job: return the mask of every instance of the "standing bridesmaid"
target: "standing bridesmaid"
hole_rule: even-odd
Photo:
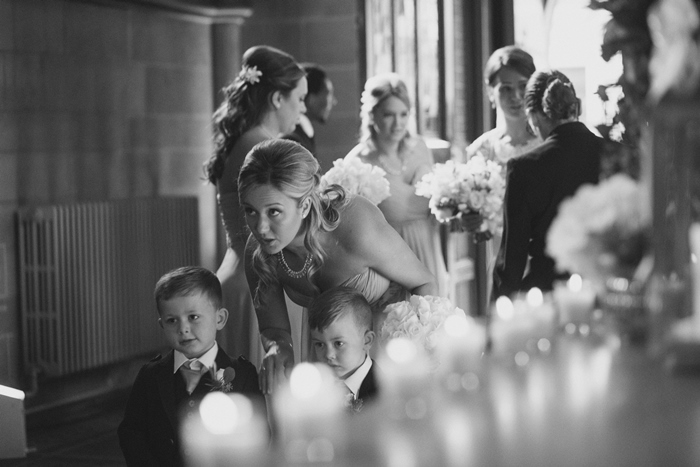
[[[217,273],[222,285],[225,306],[230,312],[229,325],[222,331],[221,342],[233,355],[244,354],[256,365],[262,358],[262,350],[255,320],[255,313],[244,271],[244,250],[248,234],[238,194],[237,178],[245,157],[256,144],[292,131],[305,111],[304,99],[307,92],[307,82],[304,71],[292,56],[280,50],[267,46],[254,46],[243,54],[241,73],[223,90],[225,99],[213,115],[215,137],[214,154],[205,165],[206,178],[217,188],[220,211],[227,238],[227,250]]]
[[[411,104],[405,83],[394,72],[375,76],[367,80],[361,100],[361,135],[359,144],[348,153],[346,159],[359,158],[362,162],[383,168],[390,185],[390,196],[378,205],[388,222],[400,235],[419,259],[437,279],[440,296],[445,296],[447,289],[447,274],[441,247],[437,222],[430,212],[427,198],[415,195],[415,185],[432,167],[433,161],[432,154],[422,138],[409,133],[408,126]]]
[[[524,95],[527,82],[535,70],[534,60],[530,54],[515,46],[506,46],[494,51],[487,61],[484,70],[484,78],[490,103],[496,111],[496,127],[484,133],[471,143],[467,149],[467,159],[477,154],[501,164],[504,180],[506,175],[506,163],[511,159],[527,152],[543,142],[529,127],[525,110]],[[487,286],[487,297],[491,297],[492,276],[501,241],[501,234],[497,233],[488,243],[486,248]]]

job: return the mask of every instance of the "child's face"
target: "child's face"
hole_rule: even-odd
[[[212,304],[206,295],[199,293],[191,295],[174,297],[168,300],[164,300],[159,303],[160,318],[159,323],[164,331],[167,340],[172,348],[181,352],[188,358],[196,358],[201,356],[209,350],[214,345],[217,330],[222,329],[226,322],[228,315],[227,310],[222,308],[217,310]]]
[[[317,361],[327,363],[339,378],[343,378],[356,369],[363,363],[366,355],[371,347],[375,334],[370,330],[364,331],[356,324],[353,317],[348,313],[333,321],[323,332],[317,329],[311,329],[311,337],[314,351]]]

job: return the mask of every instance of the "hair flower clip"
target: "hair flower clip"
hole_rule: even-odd
[[[233,388],[232,381],[234,380],[236,373],[234,369],[230,367],[223,369],[219,369],[215,374],[212,370],[213,375],[212,376],[213,384],[211,384],[211,391],[220,391],[226,393],[231,392]]]
[[[259,82],[262,75],[262,72],[258,70],[256,66],[248,67],[250,66],[244,66],[239,74],[239,78],[245,82],[250,84],[254,84]]]

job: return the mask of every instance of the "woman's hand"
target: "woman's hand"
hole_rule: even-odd
[[[266,338],[264,331],[262,337],[264,347],[266,348],[266,353],[263,359],[259,374],[259,385],[264,395],[272,394],[275,389],[286,380],[294,364],[294,356],[291,341],[283,338],[275,340]]]

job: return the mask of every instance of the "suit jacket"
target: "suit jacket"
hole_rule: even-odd
[[[179,372],[173,373],[174,355],[172,350],[164,356],[159,355],[141,368],[133,385],[126,407],[124,417],[118,428],[120,445],[128,466],[182,466],[179,435],[179,418],[186,403],[200,399],[211,390],[212,379],[208,372],[203,375],[191,396],[187,394],[184,379]],[[219,348],[215,361],[218,369],[232,367],[235,371],[235,377],[232,382],[232,392],[238,392],[254,398],[263,397],[258,384],[257,372],[253,364],[241,356],[233,362],[223,349]]]
[[[538,287],[543,290],[551,290],[557,274],[554,261],[545,253],[547,233],[562,200],[573,195],[581,185],[598,183],[600,173],[600,165],[603,140],[592,133],[581,122],[570,122],[557,126],[541,145],[529,152],[510,160],[507,164],[507,180],[504,207],[504,231],[494,273],[493,296],[509,295],[517,291]],[[529,255],[530,269],[527,276],[523,277]]]
[[[368,373],[363,380],[358,390],[357,399],[362,399],[365,404],[370,401],[377,397],[379,390],[377,383],[376,373],[375,370],[380,371],[374,361]]]
[[[298,123],[292,133],[287,134],[282,138],[292,140],[297,142],[307,149],[315,157],[317,157],[316,152],[316,147],[314,138],[307,135],[301,126]]]

